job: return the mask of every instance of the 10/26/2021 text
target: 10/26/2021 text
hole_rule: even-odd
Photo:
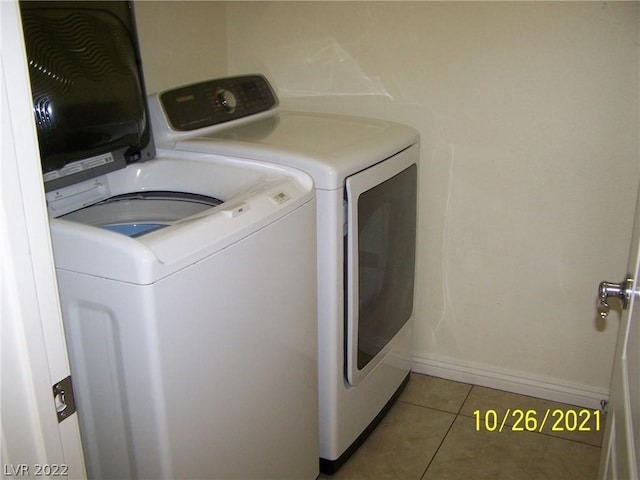
[[[548,409],[540,411],[531,409],[508,409],[504,412],[499,412],[493,409],[474,410],[475,426],[476,431],[501,432],[508,430],[516,432],[543,432],[545,428],[552,432],[581,432],[600,431],[602,424],[602,414],[601,410],[579,409]]]

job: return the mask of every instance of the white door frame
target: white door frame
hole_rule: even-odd
[[[0,5],[0,109],[1,119],[0,142],[2,146],[0,168],[0,313],[0,370],[1,426],[2,430],[0,468],[3,476],[59,476],[65,473],[71,478],[86,478],[77,413],[58,423],[52,385],[70,375],[57,287],[42,180],[36,132],[33,119],[28,69],[17,0],[1,0]]]
[[[620,321],[610,388],[607,419],[604,433],[598,480],[638,480],[640,467],[640,386],[640,190],[635,213],[633,235],[630,250],[627,275],[632,282],[628,286],[624,281],[620,283],[620,292],[628,301],[628,305],[623,304],[623,309]],[[614,316],[608,320],[615,323]]]

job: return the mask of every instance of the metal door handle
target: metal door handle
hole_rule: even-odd
[[[599,284],[598,293],[600,305],[598,309],[602,319],[606,318],[610,310],[609,301],[609,297],[615,297],[619,299],[623,310],[627,308],[631,292],[633,280],[630,276],[628,276],[623,282],[617,283],[608,282],[604,281]]]

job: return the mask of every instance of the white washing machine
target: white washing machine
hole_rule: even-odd
[[[242,158],[253,158],[302,169],[313,176],[316,188],[318,215],[318,288],[320,451],[321,472],[334,473],[376,426],[408,380],[411,367],[419,136],[415,129],[392,122],[344,116],[279,111],[276,96],[264,76],[253,75],[208,81],[154,94],[149,102],[156,139],[159,143],[176,151],[211,152]]]
[[[316,204],[312,178],[290,167],[200,153],[155,150],[149,125],[130,3],[110,2],[27,2],[21,5],[57,274],[84,452],[89,478],[143,479],[316,478],[318,473],[316,274]]]

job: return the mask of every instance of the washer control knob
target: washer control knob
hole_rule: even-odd
[[[237,103],[235,95],[231,91],[224,89],[218,89],[215,94],[217,103],[225,112],[229,113],[233,113],[236,109]]]

